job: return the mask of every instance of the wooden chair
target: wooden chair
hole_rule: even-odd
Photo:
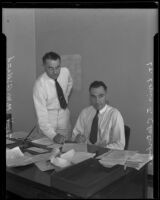
[[[130,136],[130,127],[126,125],[124,126],[125,132],[125,138],[126,142],[124,150],[127,150],[128,148]]]

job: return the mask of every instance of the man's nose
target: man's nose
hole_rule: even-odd
[[[100,100],[97,96],[96,101],[97,104],[98,102],[99,104]]]

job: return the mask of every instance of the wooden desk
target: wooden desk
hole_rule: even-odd
[[[68,193],[59,189],[56,189],[51,186],[51,175],[53,172],[53,170],[45,172],[40,171],[34,164],[26,166],[11,168],[6,168],[6,190],[14,193],[22,197],[27,198],[34,198],[41,199],[39,198],[56,199],[71,199],[82,198],[79,196],[72,194],[72,192]],[[92,195],[86,198],[96,199],[94,198],[101,199],[105,199],[109,198],[113,199],[117,198],[118,199],[127,199],[134,198],[141,199],[146,198],[147,187],[146,183],[147,179],[147,166],[145,166],[140,170],[138,171],[134,169],[128,168],[127,169],[122,177],[108,185],[99,191]],[[91,146],[87,149],[94,153],[94,149],[98,149],[95,147],[91,147]],[[101,152],[107,150],[103,149],[100,149]]]

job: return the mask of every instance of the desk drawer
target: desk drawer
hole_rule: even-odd
[[[6,190],[15,194],[23,198],[41,199],[74,199],[74,197],[72,197],[72,195],[66,193],[53,188],[48,187],[25,179],[21,177],[10,174],[7,174],[6,181]]]

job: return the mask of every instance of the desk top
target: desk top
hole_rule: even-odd
[[[122,166],[117,166],[110,169],[105,168],[102,166],[100,164],[96,159],[92,158],[93,159],[90,159],[69,167],[58,172],[53,171],[55,170],[46,171],[44,172],[39,170],[35,165],[36,164],[32,164],[25,166],[7,168],[6,172],[8,176],[14,176],[38,185],[46,188],[51,190],[54,188],[56,188],[64,192],[67,192],[74,195],[79,196],[83,198],[87,198],[92,195],[106,186],[106,184],[109,184],[119,178],[131,172],[136,170],[129,168],[128,169],[124,171]],[[105,152],[109,150],[108,149],[100,147],[98,147],[94,145],[89,145],[87,146],[88,152],[95,153],[95,151],[97,155],[100,155]],[[77,189],[80,185],[85,184],[83,182],[87,180],[86,184],[88,184],[88,188],[85,189],[81,187],[81,190]],[[72,177],[72,179],[67,182],[66,181],[67,179],[64,180],[64,177],[68,178]],[[69,182],[71,183],[72,181],[71,187],[69,186],[66,190],[66,186]],[[78,187],[73,188],[73,187],[76,182]],[[99,182],[98,187],[96,186],[98,182],[94,180],[98,180],[99,178]],[[111,180],[108,182],[104,182],[105,179]],[[109,175],[113,178],[112,179],[108,179]],[[81,176],[81,180],[77,178]],[[99,174],[96,172],[100,171],[100,173]],[[95,182],[95,184],[89,184]],[[64,183],[66,184],[62,184],[62,182]],[[73,171],[74,175],[72,173]],[[87,181],[90,180],[90,182]],[[80,167],[83,166],[82,168]],[[95,167],[90,167],[93,166]]]

